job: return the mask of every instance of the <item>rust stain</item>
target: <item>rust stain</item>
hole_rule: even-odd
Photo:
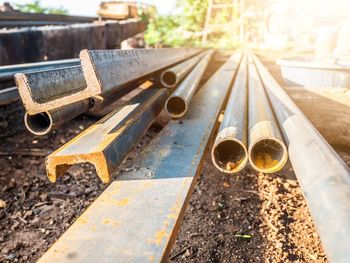
[[[114,227],[118,227],[121,223],[120,221],[109,219],[104,219],[103,222],[104,225],[110,225]]]
[[[150,262],[154,262],[155,258],[152,254],[151,256],[150,254],[149,259]]]

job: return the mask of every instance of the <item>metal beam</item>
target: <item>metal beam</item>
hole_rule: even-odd
[[[252,167],[259,172],[268,173],[273,173],[282,169],[288,160],[288,156],[287,149],[284,143],[283,138],[270,105],[258,72],[250,54],[248,55],[248,75],[249,97],[249,128],[248,151],[249,161]]]
[[[176,237],[182,216],[199,173],[204,154],[213,131],[224,100],[230,89],[233,77],[240,59],[239,55],[235,55],[214,74],[199,91],[193,99],[193,105],[181,124],[177,121],[171,121],[139,156],[131,171],[122,173],[61,237],[37,262],[50,262],[167,262],[169,252]]]
[[[81,50],[80,57],[83,70],[88,87],[92,95],[100,94],[108,90],[122,88],[122,86],[136,79],[141,78],[167,67],[180,62],[193,56],[202,51],[198,49],[179,48],[181,49],[171,48],[164,49],[146,49],[124,50]]]
[[[237,173],[245,167],[248,161],[247,144],[248,106],[247,56],[244,55],[241,62],[225,111],[224,116],[212,149],[211,156],[213,163],[220,171],[227,173]]]
[[[173,118],[179,118],[184,116],[188,110],[189,105],[199,85],[203,75],[204,74],[212,55],[214,51],[208,51],[201,60],[189,74],[180,84],[169,98],[166,103],[165,108],[166,112]]]
[[[98,175],[102,182],[109,183],[111,176],[115,171],[119,164],[132,148],[134,144],[151,124],[156,117],[160,112],[169,94],[169,89],[153,87],[147,89],[133,99],[126,105],[117,109],[109,114],[98,122],[50,155],[46,159],[46,165],[48,177],[50,181],[55,182],[58,176],[62,175],[72,165],[81,163],[90,162],[95,166]]]
[[[5,105],[6,105],[10,104],[19,100],[20,98],[17,87],[11,87],[9,88],[5,88],[7,89],[0,90],[0,106]]]
[[[323,245],[326,251],[329,262],[345,263],[350,261],[350,169],[320,134],[302,112],[273,78],[267,70],[255,56],[255,61],[268,96],[272,104],[277,119],[281,128],[288,147],[291,162],[303,192]]]
[[[74,66],[72,67],[68,67],[50,70],[27,73],[16,73],[15,78],[23,104],[27,111],[31,115],[47,111],[91,97],[91,94],[87,88],[86,82],[84,76],[81,66]]]

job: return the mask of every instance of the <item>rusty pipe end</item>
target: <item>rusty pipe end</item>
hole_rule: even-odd
[[[50,132],[51,131],[53,126],[53,122],[52,117],[49,112],[43,112],[31,115],[26,112],[24,116],[24,122],[26,127],[32,134],[41,136],[46,134]]]
[[[215,141],[211,152],[211,156],[214,166],[221,171],[230,174],[236,173],[242,170],[246,165],[248,161],[248,156],[246,147],[243,142],[235,138],[230,137],[224,139]]]
[[[170,70],[163,71],[160,77],[160,81],[163,86],[167,88],[171,88],[175,87],[178,81],[176,73]]]
[[[280,139],[274,138],[264,138],[259,140],[252,145],[249,150],[249,161],[252,167],[256,170],[263,173],[273,173],[279,171],[283,168],[287,161],[288,157],[287,149],[284,143]]]
[[[186,100],[179,96],[172,96],[166,101],[165,108],[166,112],[173,118],[180,118],[184,116],[188,109],[188,106]]]

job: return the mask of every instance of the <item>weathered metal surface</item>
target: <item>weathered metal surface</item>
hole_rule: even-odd
[[[24,120],[26,128],[32,133],[36,135],[44,135],[49,133],[53,128],[58,126],[73,119],[78,116],[87,111],[91,108],[92,101],[90,99],[86,99],[52,110],[32,115],[25,113]]]
[[[7,89],[0,90],[0,106],[10,104],[19,100],[20,98],[17,87],[11,87],[9,88],[5,88]]]
[[[0,29],[0,65],[5,65],[52,60],[72,58],[77,58],[81,49],[104,49],[117,47],[121,41],[144,31],[145,27],[145,23],[140,20],[135,21],[133,18],[128,25],[128,19],[123,23],[119,23],[113,27],[108,26],[111,22],[99,22],[87,24],[81,24],[61,26],[54,26],[36,27],[16,29]]]
[[[327,257],[330,262],[345,263],[350,261],[350,169],[325,140],[305,116],[273,78],[267,70],[255,56],[255,61],[265,88],[267,94],[272,104],[277,119],[281,128],[288,147],[290,159],[303,192],[323,245],[327,253]]]
[[[161,89],[154,87],[145,90],[123,107],[117,109],[66,144],[47,157],[46,162],[47,173],[50,181],[55,182],[57,177],[63,174],[72,165],[86,162],[90,162],[95,166],[97,174],[103,183],[108,183],[116,168],[131,149],[135,143],[149,126],[161,110],[169,94],[167,89]]]
[[[213,146],[212,148],[211,157],[214,165],[221,171],[227,173],[237,173],[245,167],[248,161],[247,144],[248,105],[247,56],[245,55],[242,59],[237,75],[234,82],[233,88],[226,107],[223,119]]]
[[[171,121],[141,154],[131,171],[122,173],[107,189],[38,261],[39,263],[50,262],[167,262],[169,251],[175,239],[181,219],[196,179],[199,173],[201,162],[221,108],[223,102],[231,86],[232,79],[240,57],[234,56],[206,82],[194,98],[192,107],[182,122]]]
[[[13,80],[14,80],[14,75],[17,73],[26,73],[34,71],[44,70],[48,70],[63,67],[75,66],[80,64],[80,60],[78,59],[67,59],[63,60],[57,60],[40,62],[32,63],[20,64],[5,66],[1,66],[0,69],[0,81]]]
[[[50,70],[27,73],[16,73],[15,78],[23,104],[27,111],[31,115],[43,112],[87,98],[92,97],[87,87],[81,66],[72,66],[74,67],[69,67]]]
[[[162,85],[168,88],[172,88],[178,85],[188,74],[196,65],[200,60],[203,56],[203,53],[201,53],[197,55],[196,56],[189,59],[163,71],[160,77],[160,81]]]
[[[209,62],[214,51],[208,51],[201,60],[189,74],[180,84],[169,98],[166,103],[165,108],[166,112],[173,118],[179,118],[185,115],[188,109],[190,103],[200,83],[202,77],[206,69]]]
[[[167,49],[146,49],[124,50],[82,50],[80,54],[81,63],[90,94],[97,95],[111,89],[117,89],[132,81],[145,76],[182,61],[195,55],[201,51],[198,49],[190,49],[184,48],[180,49],[171,48]]]
[[[269,173],[277,172],[283,168],[287,161],[288,157],[287,149],[283,141],[282,135],[280,131],[272,110],[259,75],[251,56],[249,56],[248,65],[249,107],[249,139],[248,141],[249,145],[248,149],[249,161],[253,168],[260,172]]]

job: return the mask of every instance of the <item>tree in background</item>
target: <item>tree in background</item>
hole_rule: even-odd
[[[56,8],[50,8],[41,6],[40,0],[36,0],[32,2],[34,3],[26,4],[17,4],[15,5],[18,10],[22,12],[29,13],[36,13],[55,14],[66,15],[68,14],[68,10],[62,7]]]
[[[208,0],[178,0],[177,6],[180,12],[176,15],[162,16],[157,16],[153,19],[150,19],[147,30],[145,34],[145,39],[148,45],[155,46],[169,46],[173,47],[188,46],[202,46],[201,42],[208,5]],[[233,41],[232,31],[223,28],[211,35],[206,46],[210,47],[231,48],[239,45]],[[228,10],[222,10],[216,14],[214,19],[216,24],[230,23],[231,19],[231,15]]]

